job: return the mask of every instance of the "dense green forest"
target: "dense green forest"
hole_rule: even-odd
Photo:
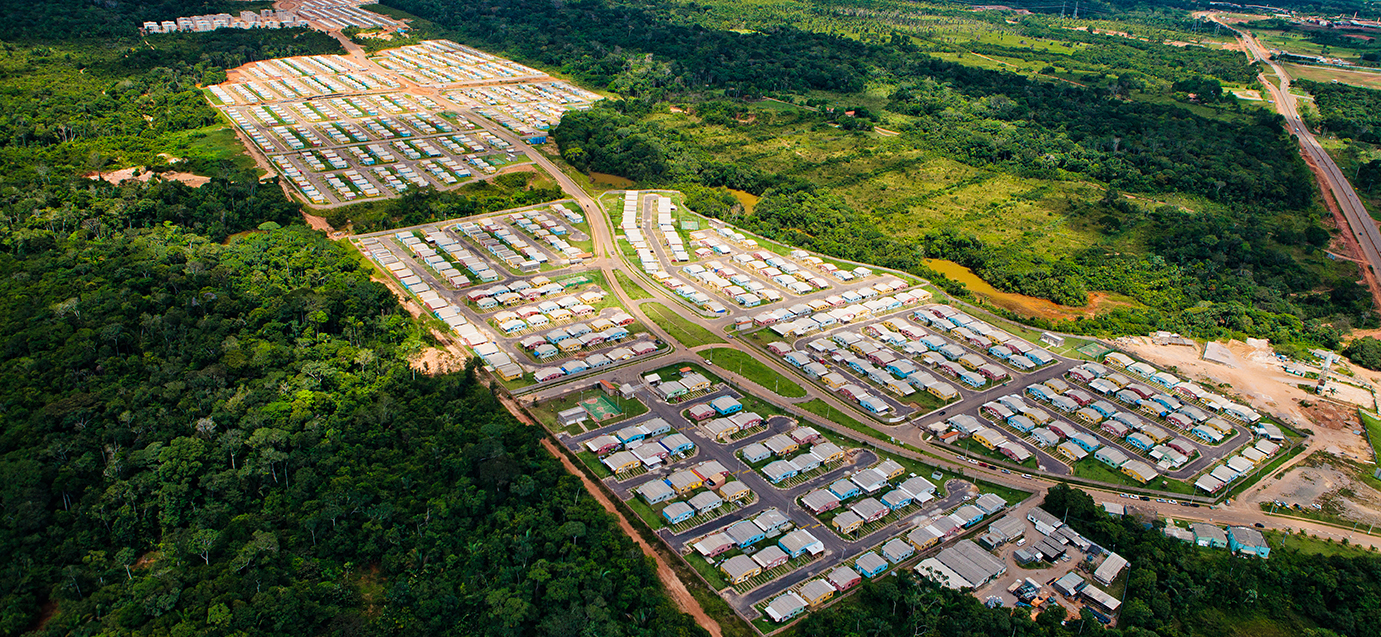
[[[1381,610],[1381,556],[1350,557],[1313,555],[1287,550],[1273,550],[1269,560],[1235,558],[1224,549],[1205,549],[1163,536],[1159,523],[1149,528],[1134,517],[1111,518],[1085,493],[1059,484],[1050,491],[1042,507],[1066,514],[1067,522],[1091,541],[1114,550],[1131,562],[1118,628],[1106,629],[1090,618],[1070,617],[1057,604],[1032,621],[1024,609],[988,609],[969,594],[944,589],[912,575],[869,581],[855,598],[807,618],[798,631],[801,635],[941,635],[948,636],[1005,635],[1051,637],[1094,635],[1137,637],[1214,637],[1227,634],[1255,634],[1264,624],[1276,633],[1320,637],[1377,635]]]
[[[699,634],[662,593],[644,557],[538,442],[542,431],[517,424],[470,372],[433,377],[413,373],[406,360],[427,338],[347,249],[301,228],[256,232],[220,245],[176,226],[107,232],[86,223],[43,251],[0,253],[4,409],[0,416],[0,498],[7,513],[0,530],[0,633],[13,634],[42,625],[41,634],[105,631],[133,634],[429,634],[678,635]]]
[[[1344,84],[1323,83],[1306,80],[1296,80],[1293,84],[1304,89],[1314,96],[1320,119],[1319,123],[1324,130],[1339,136],[1374,144],[1381,143],[1381,91]]]
[[[234,157],[234,138],[213,139],[220,122],[196,85],[223,79],[225,68],[264,57],[340,51],[334,39],[308,31],[225,31],[134,39],[136,21],[229,8],[226,4],[79,2],[5,3],[7,39],[0,54],[0,386],[0,634],[259,635],[485,634],[703,635],[665,596],[646,558],[539,444],[541,430],[519,425],[470,371],[432,377],[413,370],[408,361],[432,340],[349,249],[300,226],[301,209]],[[176,167],[213,176],[202,188],[159,179],[115,185],[81,176],[115,166],[142,165],[165,171],[164,151],[183,155]]]

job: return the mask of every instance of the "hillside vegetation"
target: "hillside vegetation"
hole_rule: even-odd
[[[920,263],[925,256],[949,259],[971,268],[998,288],[1078,306],[1096,289],[1126,295],[1140,304],[1093,318],[1038,327],[1110,335],[1168,329],[1206,338],[1250,334],[1285,344],[1337,346],[1340,333],[1378,321],[1354,265],[1324,257],[1332,232],[1314,197],[1310,176],[1277,115],[1223,97],[1222,87],[1251,81],[1256,71],[1236,52],[1162,44],[1157,38],[1197,38],[1199,26],[1184,13],[1142,8],[1088,25],[1049,16],[967,12],[948,6],[896,8],[897,13],[837,2],[811,14],[792,2],[764,5],[575,2],[556,5],[522,0],[493,8],[475,1],[389,0],[389,4],[430,18],[460,38],[550,66],[627,96],[567,117],[553,135],[565,160],[578,169],[620,175],[644,184],[685,188],[692,208],[792,243],[937,278]],[[702,188],[742,190],[763,197],[753,214]],[[1123,28],[1121,35],[1093,34],[1090,26]],[[962,297],[967,291],[940,281]]]

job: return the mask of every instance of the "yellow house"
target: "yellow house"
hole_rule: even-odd
[[[686,388],[690,392],[694,392],[706,390],[711,388],[711,382],[703,375],[696,373],[689,373],[683,375],[680,381]]]
[[[832,443],[826,442],[811,446],[811,452],[817,456],[823,463],[829,463],[839,461],[844,459],[845,453],[843,449]]]
[[[836,529],[841,533],[852,533],[861,527],[864,523],[863,519],[851,511],[845,511],[835,517],[832,522]]]
[[[834,586],[822,579],[817,579],[809,582],[802,586],[799,592],[800,595],[809,605],[814,606],[821,604],[831,599],[835,592]]]
[[[995,448],[1002,440],[1001,434],[995,430],[990,428],[985,428],[973,434],[973,439],[981,444],[986,448],[991,450]]]
[[[618,473],[630,470],[638,466],[641,462],[633,453],[626,451],[621,451],[604,458],[602,461],[612,473]]]
[[[1140,461],[1134,460],[1128,462],[1122,466],[1121,471],[1126,475],[1143,484],[1157,477],[1158,473],[1149,465]]]
[[[895,461],[888,459],[875,466],[874,468],[886,475],[889,480],[899,477],[905,473],[905,468]]]
[[[836,390],[842,387],[848,383],[847,379],[839,373],[830,373],[821,377],[821,382],[831,389]]]
[[[721,569],[730,580],[732,584],[738,584],[760,574],[762,571],[761,567],[750,557],[743,555],[739,555],[725,561],[721,566]]]

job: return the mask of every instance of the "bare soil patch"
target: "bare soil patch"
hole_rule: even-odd
[[[1286,373],[1271,349],[1253,348],[1240,341],[1229,341],[1225,345],[1238,361],[1238,367],[1229,367],[1200,359],[1202,349],[1198,347],[1154,345],[1149,337],[1125,337],[1116,341],[1119,347],[1183,378],[1204,384],[1210,390],[1238,396],[1253,408],[1281,419],[1290,425],[1309,429],[1314,432],[1319,448],[1333,446],[1348,457],[1369,461],[1372,452],[1364,437],[1353,433],[1358,427],[1352,407],[1332,403],[1313,393],[1300,389],[1299,384],[1312,386],[1315,381]]]
[[[145,167],[131,167],[118,170],[86,173],[83,177],[90,179],[103,179],[113,184],[118,184],[131,179],[146,182],[152,179],[156,175],[167,181],[179,181],[194,187],[199,187],[209,182],[211,178],[186,172],[151,172]]]

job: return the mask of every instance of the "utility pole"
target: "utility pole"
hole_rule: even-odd
[[[1078,18],[1078,11],[1079,9],[1077,0],[1076,1],[1076,2],[1073,15],[1073,19],[1077,20]]]
[[[1061,16],[1062,19],[1065,18],[1066,12],[1066,3],[1062,1]]]

